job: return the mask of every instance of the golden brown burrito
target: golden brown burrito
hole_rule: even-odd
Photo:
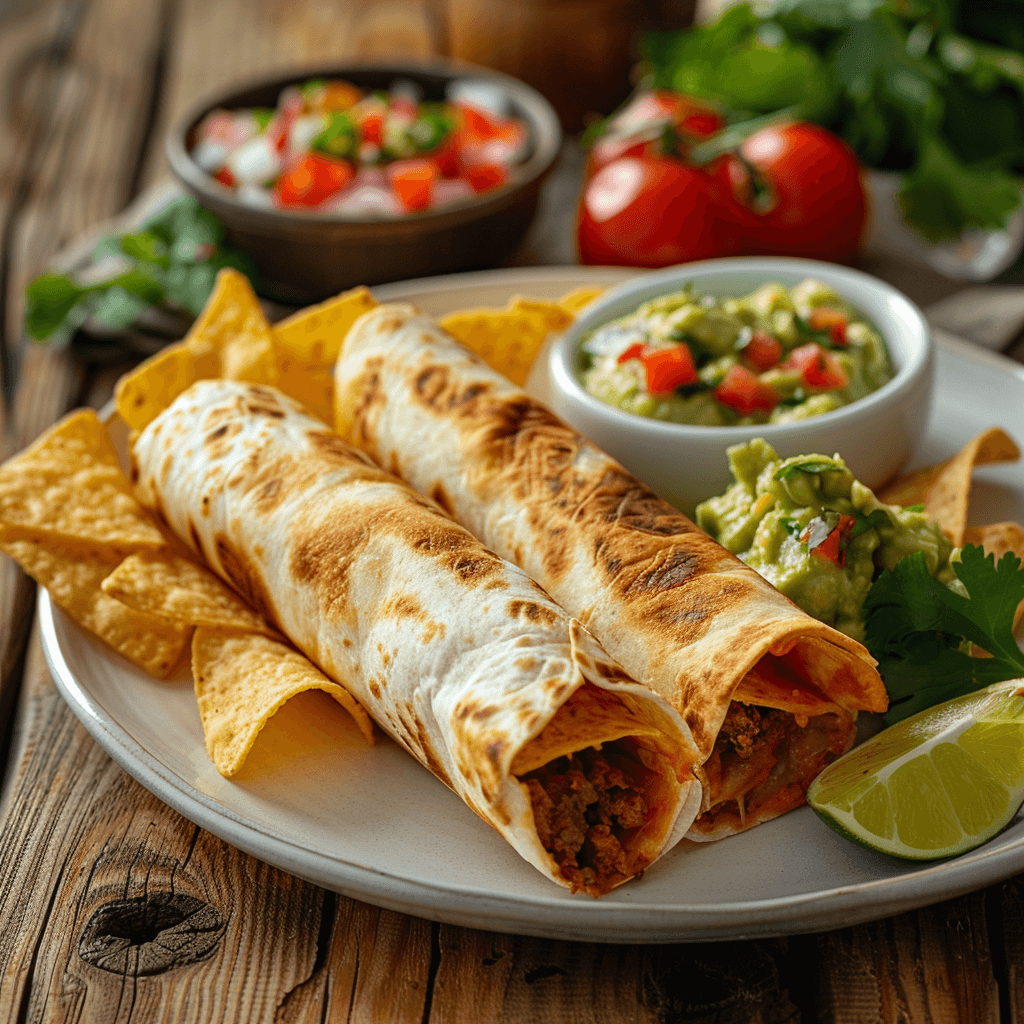
[[[812,777],[854,743],[856,710],[885,710],[888,699],[872,658],[861,645],[807,615],[613,460],[480,360],[409,305],[382,306],[362,316],[348,334],[335,369],[337,428],[385,467],[434,500],[496,552],[518,564],[591,631],[632,676],[654,690],[682,713],[702,754],[704,790],[703,811],[689,832],[691,839],[716,838],[742,830],[801,804]]]
[[[589,634],[519,569],[495,555],[435,506],[383,471],[274,389],[225,381],[198,381],[138,435],[133,448],[133,472],[140,498],[166,520],[169,527],[329,676],[348,688],[382,727],[546,875],[570,889],[600,895],[641,872],[684,833],[701,800],[690,767],[698,753],[679,715],[664,701],[629,679]]]

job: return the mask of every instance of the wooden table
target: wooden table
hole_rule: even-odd
[[[1024,1021],[1024,877],[892,920],[789,939],[646,947],[546,941],[481,932],[406,917],[321,890],[247,856],[183,819],[134,782],[92,741],[55,691],[33,631],[33,588],[6,559],[0,566],[0,766],[6,761],[0,803],[0,1021],[279,1022],[617,1022],[968,1022]],[[0,318],[8,349],[20,348],[23,287],[74,237],[121,208],[163,174],[161,143],[165,126],[196,98],[233,78],[301,61],[386,51],[429,52],[438,39],[435,5],[403,0],[313,2],[286,0],[5,0],[0,11]],[[69,406],[103,403],[123,365],[91,365],[66,351],[23,347],[19,387],[3,410],[4,454],[22,447]],[[566,262],[573,258],[565,225],[574,185],[571,153],[546,195],[545,215],[515,261]],[[942,279],[915,274],[914,293],[929,302],[956,289]]]

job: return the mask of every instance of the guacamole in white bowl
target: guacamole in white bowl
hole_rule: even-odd
[[[673,423],[712,426],[787,423],[822,415],[865,397],[892,379],[894,373],[887,348],[878,330],[835,289],[810,277],[790,288],[769,282],[739,298],[700,294],[690,282],[678,291],[646,301],[630,313],[597,328],[581,344],[584,364],[579,377],[587,393],[628,413]]]

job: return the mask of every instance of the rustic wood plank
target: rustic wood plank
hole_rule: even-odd
[[[828,1024],[898,1024],[999,1024],[999,994],[989,947],[983,892],[882,921],[819,935],[819,1019]]]
[[[0,1020],[120,1022],[272,1022],[290,992],[308,979],[315,965],[323,891],[245,855],[186,821],[133,781],[104,754],[72,716],[50,681],[37,640],[33,641],[19,715],[18,772],[11,784],[9,811],[0,842]]]
[[[799,1024],[799,1013],[781,985],[777,964],[765,942],[742,942],[663,946],[607,945],[540,940],[441,925],[439,936],[440,957],[428,1024],[454,1024],[473,1019],[505,1024],[602,1024],[607,1021],[635,1024],[670,1024],[683,1021],[702,1024]]]
[[[324,1021],[340,1024],[421,1024],[429,994],[433,926],[427,921],[373,907],[355,900],[332,896],[338,903],[327,952],[320,967],[307,982],[293,991],[275,1020],[276,1024],[319,1024]]]
[[[1008,1015],[1002,1024],[1024,1024],[1024,876],[1018,876],[995,888],[994,896],[999,901],[1001,929],[993,937],[993,945],[1002,944],[1003,962],[1005,966],[1005,1010]]]

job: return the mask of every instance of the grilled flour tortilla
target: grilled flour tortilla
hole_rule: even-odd
[[[669,705],[628,678],[593,638],[517,568],[499,558],[434,506],[365,458],[275,389],[226,381],[198,381],[144,429],[133,446],[133,466],[140,498],[165,519],[171,529],[329,676],[348,688],[386,732],[458,794],[537,868],[566,887],[599,896],[642,871],[683,834],[699,807],[699,788],[689,768],[698,754],[682,721]]]
[[[872,658],[860,644],[808,616],[609,457],[457,343],[411,306],[391,305],[364,314],[350,330],[335,368],[337,428],[377,461],[434,500],[496,552],[520,565],[572,615],[580,619],[634,678],[649,686],[682,713],[702,754],[704,786],[703,810],[688,834],[693,839],[721,838],[802,804],[806,788],[818,771],[853,744],[857,709],[885,710],[888,699]]]

